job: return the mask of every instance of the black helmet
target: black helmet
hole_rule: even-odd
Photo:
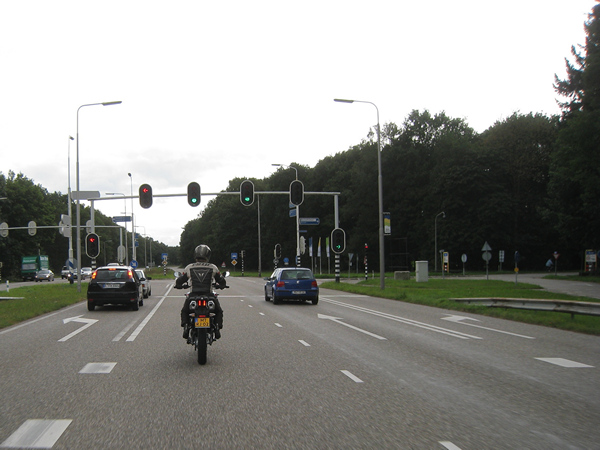
[[[211,253],[211,249],[206,245],[201,244],[203,245],[199,245],[195,248],[194,255],[194,256],[197,261],[201,261],[208,262],[210,258]]]

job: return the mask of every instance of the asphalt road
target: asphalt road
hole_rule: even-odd
[[[109,306],[89,313],[84,302],[0,331],[0,447],[31,447],[60,449],[211,448],[269,448],[530,449],[598,449],[600,414],[599,380],[600,338],[508,321],[322,289],[319,305],[291,303],[276,305],[264,300],[262,280],[255,278],[229,278],[230,289],[221,292],[221,303],[225,311],[223,338],[210,347],[207,366],[198,366],[194,350],[182,340],[178,319],[184,292],[171,289],[172,282],[153,280],[152,295],[137,312]]]

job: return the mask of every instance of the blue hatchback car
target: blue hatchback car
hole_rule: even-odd
[[[319,289],[315,278],[311,270],[306,268],[287,267],[275,269],[271,276],[265,279],[266,283],[264,288],[265,292],[265,300],[268,301],[272,299],[274,304],[278,304],[284,299],[307,301],[311,301],[314,306],[318,303],[319,295]]]

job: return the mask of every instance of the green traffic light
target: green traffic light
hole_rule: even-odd
[[[249,202],[250,201],[250,197],[246,196],[247,197],[244,197],[245,202]]]

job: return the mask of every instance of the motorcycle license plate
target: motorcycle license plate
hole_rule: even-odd
[[[306,294],[306,291],[292,291],[292,294],[297,295],[301,295]]]
[[[196,318],[195,321],[195,328],[209,328],[210,326],[210,318]]]

